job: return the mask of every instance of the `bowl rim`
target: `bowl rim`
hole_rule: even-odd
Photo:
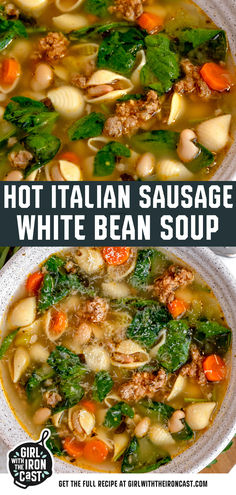
[[[205,278],[213,290],[218,300],[221,293],[220,305],[224,299],[223,308],[227,321],[234,330],[232,349],[232,369],[228,388],[223,402],[211,427],[200,437],[198,441],[181,454],[175,458],[168,465],[161,467],[156,473],[189,473],[196,474],[204,468],[218,456],[231,440],[236,432],[236,396],[233,392],[236,381],[236,363],[233,357],[236,353],[236,317],[233,312],[236,302],[236,281],[222,261],[208,248],[194,247],[180,247],[160,248],[173,254],[191,266]],[[26,276],[49,256],[54,253],[70,249],[66,247],[49,247],[43,248],[27,247],[19,250],[6,264],[0,272],[0,292],[0,319],[5,314],[12,297],[17,290],[16,285],[11,291],[11,296],[8,300],[5,294],[4,287],[16,271],[19,279],[18,286],[25,280]],[[11,433],[16,429],[20,442],[26,441],[30,439],[29,435],[23,429],[13,413],[9,422],[9,405],[0,382],[0,435],[5,443],[12,448],[16,445]],[[77,467],[55,458],[55,471],[62,473],[97,473]],[[213,448],[209,451],[206,446],[211,442],[214,437]],[[31,255],[35,261],[29,270]],[[227,412],[227,420],[224,429],[225,417]],[[219,429],[222,421],[223,427]],[[225,297],[230,293],[230,298]]]

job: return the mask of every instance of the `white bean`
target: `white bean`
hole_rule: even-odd
[[[193,141],[197,139],[197,134],[196,136],[195,132],[190,129],[184,129],[181,133],[179,143],[177,148],[177,152],[179,157],[182,162],[186,163],[191,161],[197,156],[199,152],[199,148],[195,145]]]
[[[53,72],[52,68],[48,65],[44,63],[41,63],[36,67],[34,75],[31,82],[31,88],[35,91],[40,91],[46,89],[51,85],[53,78]]]
[[[183,429],[184,427],[184,425],[182,421],[181,420],[185,418],[185,414],[184,411],[180,410],[176,410],[172,415],[170,419],[169,418],[168,427],[170,432],[173,433],[177,433]]]
[[[45,407],[46,408],[40,408],[37,410],[36,411],[33,417],[33,421],[36,425],[40,425],[46,423],[46,421],[50,418],[51,414],[51,410],[50,409]]]
[[[145,417],[136,425],[135,430],[135,435],[139,438],[141,438],[145,436],[148,432],[151,422],[149,418],[147,417]]]
[[[152,174],[156,164],[156,160],[154,155],[152,153],[148,152],[141,155],[137,162],[136,172],[139,177],[143,178],[148,176]]]
[[[4,181],[19,181],[23,180],[23,173],[19,170],[12,170],[4,177]]]
[[[88,97],[95,98],[102,96],[111,92],[114,90],[113,86],[104,84],[104,85],[95,86],[88,89],[87,93]]]

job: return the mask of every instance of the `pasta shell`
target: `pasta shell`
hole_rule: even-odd
[[[165,343],[166,337],[166,330],[164,329],[159,333],[158,338],[158,343],[151,349],[150,354],[151,358],[156,358],[157,354],[158,351],[161,346]]]
[[[60,425],[62,418],[64,414],[64,411],[60,411],[62,412],[59,412],[51,416],[51,420],[54,426],[58,428]]]
[[[84,0],[56,0],[55,2],[56,6],[60,11],[64,12],[68,12],[72,11],[76,9],[82,4]]]
[[[164,159],[157,162],[156,171],[156,172],[158,179],[163,180],[191,180],[195,177],[194,176],[180,161],[167,159]]]
[[[124,452],[129,444],[130,438],[127,432],[124,432],[120,434],[114,434],[113,440],[114,446],[114,452],[113,459],[112,459],[114,462],[117,461]]]
[[[91,151],[95,153],[96,153],[106,144],[110,141],[109,138],[103,137],[104,136],[100,136],[98,137],[90,138],[88,141],[88,146]]]
[[[165,429],[160,425],[157,424],[152,426],[151,427],[149,431],[149,437],[152,442],[156,445],[161,447],[168,451],[169,451],[169,449],[175,445],[175,441],[169,431]]]
[[[9,329],[14,329],[20,327],[24,327],[29,325],[33,323],[36,318],[36,297],[28,297],[18,301],[9,312],[8,321]]]
[[[173,400],[174,399],[183,392],[187,385],[188,380],[187,377],[186,377],[179,375],[178,376],[167,399],[169,401]]]
[[[95,273],[103,269],[104,265],[104,262],[100,249],[96,248],[89,248],[84,247],[80,248],[78,253],[74,257],[79,267],[88,274],[90,275]]]
[[[36,341],[38,337],[38,333],[42,330],[43,327],[42,322],[42,318],[38,318],[40,319],[35,320],[32,324],[21,328],[19,332],[18,332],[14,341],[14,344],[18,346],[19,345],[26,345],[31,343],[32,344]]]
[[[96,428],[96,438],[100,439],[101,440],[106,444],[109,449],[109,450],[113,450],[113,441],[110,437],[109,439],[109,432],[103,427],[101,426]]]
[[[15,4],[21,8],[25,11],[30,13],[31,14],[36,15],[40,15],[43,10],[48,4],[48,0],[15,0]]]
[[[112,393],[108,394],[104,400],[105,405],[110,408],[111,407],[116,403],[120,401],[122,399],[118,396],[119,395],[115,393]]]
[[[126,283],[118,282],[112,281],[114,282],[106,282],[102,283],[102,289],[105,296],[113,299],[117,299],[125,297],[128,297],[130,294],[130,289],[128,285]]]
[[[111,364],[110,357],[107,351],[102,347],[97,345],[98,346],[90,345],[92,346],[87,346],[84,350],[84,354],[86,363],[89,369],[96,372],[109,369]]]
[[[140,85],[140,74],[141,70],[146,63],[146,58],[144,50],[142,50],[137,53],[136,63],[137,61],[137,66],[131,76],[131,82],[132,82],[134,86],[136,86]]]
[[[170,125],[174,123],[178,119],[182,116],[185,110],[186,106],[185,98],[184,96],[177,93],[174,93],[172,97],[171,104],[170,112],[169,117],[167,124]]]
[[[53,342],[54,342],[59,339],[64,332],[65,332],[66,328],[64,328],[59,332],[54,333],[51,328],[51,322],[53,315],[53,309],[49,309],[45,314],[43,317],[43,322],[44,330],[48,339]]]
[[[82,172],[79,166],[71,162],[64,160],[59,160],[58,163],[53,162],[46,165],[45,170],[45,174],[48,182],[49,181],[73,181],[75,182],[84,180],[83,179]]]
[[[115,357],[112,357],[111,362],[114,366],[123,368],[132,369],[138,368],[149,362],[150,358],[147,352],[140,346],[132,340],[125,340],[116,346],[115,353]],[[128,356],[132,359],[130,363],[125,361],[129,361],[124,358],[122,363],[122,355]],[[117,354],[121,354],[119,361],[117,359]]]
[[[136,264],[137,254],[137,250],[133,248],[130,252],[130,255],[126,263],[116,266],[109,265],[107,268],[107,272],[109,276],[112,280],[117,281],[121,280],[129,275],[134,269]]]
[[[225,114],[227,115],[222,115],[212,119],[203,122],[197,126],[196,130],[199,142],[208,149],[213,152],[217,152],[224,148],[227,144],[229,137],[229,133],[231,121],[232,116],[229,114]]]
[[[68,425],[71,431],[82,441],[88,436],[90,436],[95,426],[95,418],[94,414],[85,409],[81,408],[79,405],[69,409],[68,414]]]
[[[18,347],[14,354],[13,361],[13,383],[17,383],[28,367],[30,363],[30,358],[29,354],[25,348],[23,347]]]
[[[49,356],[49,352],[44,346],[39,343],[36,343],[31,346],[29,351],[30,357],[33,361],[40,363],[46,363]]]
[[[119,74],[110,71],[104,70],[98,70],[91,76],[87,83],[87,87],[107,85],[111,84],[117,81],[122,81],[123,89],[115,90],[100,96],[94,98],[90,98],[86,97],[86,101],[89,103],[111,101],[115,100],[123,96],[133,89],[133,85],[131,81],[123,76]]]
[[[79,89],[72,86],[60,86],[60,87],[53,89],[48,92],[47,97],[51,100],[54,107],[56,111],[66,118],[70,119],[75,118],[81,116],[84,110],[85,104],[83,96]]]
[[[62,14],[62,15],[54,17],[53,18],[53,23],[57,29],[63,31],[64,33],[68,33],[74,30],[87,26],[88,22],[85,16],[84,16],[77,14]]]
[[[79,43],[81,44],[77,44],[72,47],[71,52],[73,53],[75,52],[77,57],[84,58],[87,60],[93,59],[97,57],[99,48],[99,45],[95,43]]]
[[[194,430],[200,430],[206,428],[209,424],[211,415],[217,403],[213,402],[206,402],[204,403],[197,403],[189,405],[185,410],[185,417],[186,421],[190,427]]]

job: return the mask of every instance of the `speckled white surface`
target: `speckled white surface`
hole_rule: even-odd
[[[236,396],[235,392],[236,376],[236,327],[236,280],[216,255],[206,248],[169,248],[168,250],[197,270],[212,288],[224,311],[228,323],[233,331],[233,363],[230,384],[222,406],[216,417],[212,427],[188,450],[176,458],[169,464],[161,468],[159,472],[197,473],[218,455],[232,438],[236,430]],[[18,287],[26,278],[28,273],[53,252],[58,251],[63,248],[22,248],[7,264],[0,273],[0,321],[8,304]],[[0,435],[11,448],[18,443],[27,440],[27,435],[10,412],[3,392],[0,387]],[[56,459],[55,467],[58,472],[78,472],[80,470]]]

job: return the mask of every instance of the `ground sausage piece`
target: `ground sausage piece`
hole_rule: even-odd
[[[215,97],[215,92],[211,90],[203,79],[200,74],[200,66],[195,66],[187,59],[181,60],[181,66],[186,76],[185,78],[179,81],[175,84],[174,89],[177,93],[183,94],[184,93],[189,94],[193,94],[197,95],[204,100],[208,100],[213,97]]]
[[[143,4],[145,0],[115,0],[115,5],[111,7],[109,9],[111,13],[115,13],[119,18],[123,18],[127,20],[128,21],[134,21],[138,18],[143,14]]]
[[[154,291],[155,295],[159,298],[160,302],[164,304],[167,304],[173,301],[175,297],[175,292],[179,287],[183,287],[193,282],[194,276],[192,272],[186,268],[178,266],[172,265],[164,272],[164,274],[155,280],[154,285]]]
[[[134,133],[137,129],[143,126],[146,122],[152,118],[159,112],[161,107],[159,99],[157,93],[152,90],[147,93],[145,101],[144,99],[136,100],[131,100],[120,103],[116,105],[115,115],[107,119],[104,128],[104,132],[105,136],[111,137],[115,138]]]
[[[62,398],[59,393],[58,393],[54,391],[47,391],[49,392],[45,392],[44,396],[43,396],[45,401],[47,405],[51,407],[55,407],[62,399]]]
[[[49,32],[46,37],[42,38],[39,42],[37,54],[36,54],[38,58],[43,59],[49,63],[53,63],[59,60],[65,56],[68,48],[69,42],[65,36],[61,33],[53,32]]]
[[[130,381],[124,383],[120,386],[118,394],[125,401],[137,401],[142,399],[146,397],[152,398],[157,392],[157,391],[165,386],[167,381],[167,377],[165,371],[162,369],[160,369],[157,374],[149,372],[138,372],[134,373]]]
[[[25,169],[31,161],[33,158],[33,154],[26,150],[21,150],[19,151],[13,151],[8,155],[10,162],[11,166],[15,168]]]
[[[72,75],[71,82],[72,85],[77,87],[81,89],[85,89],[87,86],[87,77],[85,75],[78,73],[76,73]]]
[[[94,323],[99,323],[105,321],[108,311],[109,307],[108,303],[104,299],[97,297],[96,298],[90,301],[86,301],[85,305],[83,309],[83,319],[89,320]]]
[[[191,354],[192,361],[188,364],[184,365],[179,373],[183,376],[187,376],[196,380],[197,380],[198,384],[200,385],[204,385],[208,382],[207,381],[203,368],[203,362],[205,358],[200,353],[196,345],[192,345],[190,350]]]

